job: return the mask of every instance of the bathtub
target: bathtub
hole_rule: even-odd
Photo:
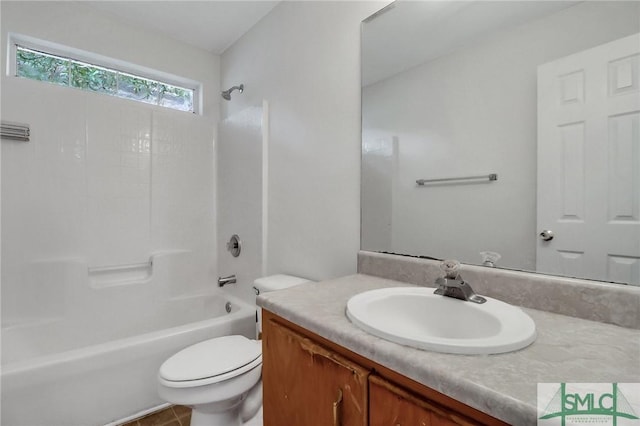
[[[161,303],[153,318],[139,318],[134,321],[129,320],[129,326],[111,327],[109,333],[87,332],[69,326],[64,319],[42,319],[33,323],[3,324],[2,333],[3,354],[1,376],[1,424],[5,426],[74,426],[103,425],[121,420],[164,403],[156,394],[156,374],[161,363],[180,349],[200,341],[229,334],[240,334],[251,338],[255,336],[256,307],[220,292],[210,294],[175,298]],[[133,318],[125,313],[113,312],[114,323],[119,316]]]

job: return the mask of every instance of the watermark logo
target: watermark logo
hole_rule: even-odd
[[[598,425],[629,426],[640,426],[640,383],[538,383],[538,426]]]

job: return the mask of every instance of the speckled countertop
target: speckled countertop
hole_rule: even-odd
[[[459,401],[511,424],[520,426],[537,424],[537,383],[585,383],[640,382],[640,331],[532,309],[523,309],[536,323],[538,338],[532,345],[522,350],[505,354],[481,356],[451,355],[413,349],[375,337],[354,326],[344,314],[349,297],[367,290],[388,287],[412,286],[406,283],[359,274],[328,281],[302,285],[281,291],[263,294],[258,299],[258,305],[327,339]]]

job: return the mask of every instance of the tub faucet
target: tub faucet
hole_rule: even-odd
[[[458,261],[452,260],[446,260],[441,263],[440,268],[445,272],[445,276],[437,278],[435,282],[438,286],[434,293],[442,296],[451,297],[480,304],[486,302],[485,298],[475,294],[470,285],[462,279],[458,271],[459,271],[460,265]]]
[[[219,277],[218,280],[218,286],[221,287],[222,287],[228,284],[233,284],[237,282],[235,274],[232,275],[224,277]]]

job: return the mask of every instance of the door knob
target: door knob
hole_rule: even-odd
[[[553,231],[549,230],[543,230],[539,235],[542,240],[545,241],[549,241],[553,239],[554,238],[554,234]]]

